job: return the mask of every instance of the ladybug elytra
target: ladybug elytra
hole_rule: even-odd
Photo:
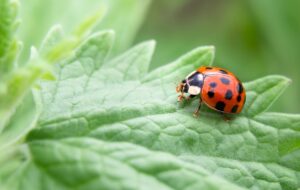
[[[246,98],[246,93],[244,88],[242,84],[238,78],[232,73],[227,70],[218,67],[214,67],[202,66],[195,71],[186,76],[186,78],[180,82],[180,84],[176,87],[176,91],[181,94],[178,97],[178,101],[182,101],[184,99],[188,100],[195,97],[199,94],[199,107],[195,110],[194,115],[197,116],[201,107],[202,101],[210,108],[219,112],[229,114],[236,114],[241,112],[243,108]],[[190,95],[186,98],[183,93],[187,93]]]

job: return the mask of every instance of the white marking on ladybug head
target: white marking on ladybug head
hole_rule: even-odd
[[[201,90],[202,89],[197,86],[189,86],[188,93],[192,95],[196,95],[200,94]]]
[[[202,74],[198,74],[197,76],[199,81],[203,81],[203,75]]]

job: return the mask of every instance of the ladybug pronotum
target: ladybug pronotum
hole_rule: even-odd
[[[243,108],[246,98],[246,93],[244,88],[242,84],[238,78],[232,73],[227,70],[218,67],[214,67],[202,66],[188,75],[187,75],[185,79],[180,82],[176,88],[176,91],[181,94],[178,97],[178,101],[182,101],[184,99],[188,100],[195,97],[199,95],[199,104],[198,108],[194,111],[194,116],[197,116],[203,102],[210,108],[219,112],[229,114],[237,114],[241,112]],[[184,97],[184,93],[188,93],[190,95],[188,97]]]

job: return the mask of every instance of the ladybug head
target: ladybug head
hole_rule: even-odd
[[[182,92],[181,93],[185,92],[186,94],[188,91],[188,86],[186,82],[186,79],[183,80],[178,84],[176,88],[176,92],[178,93]]]
[[[179,94],[179,92],[184,93],[188,93],[192,95],[198,95],[200,94],[203,83],[203,75],[201,73],[195,72],[193,72],[190,74],[183,80],[177,85],[176,90]]]

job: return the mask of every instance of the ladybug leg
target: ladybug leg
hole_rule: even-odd
[[[181,102],[184,98],[185,100],[184,92],[183,91],[183,87],[184,87],[183,83],[180,83],[176,88],[176,92],[179,93],[180,93],[180,94],[177,99],[178,102]]]
[[[176,91],[177,93],[181,92],[181,94],[184,87],[184,84],[182,83],[178,84],[176,87]]]
[[[226,120],[227,122],[231,120],[232,118],[229,116],[223,113],[221,113],[225,122]]]
[[[187,97],[185,97],[183,92],[180,92],[182,93],[178,96],[177,101],[180,102],[184,99]]]
[[[201,108],[202,103],[202,99],[200,97],[199,99],[199,103],[198,108],[194,111],[193,115],[194,117],[198,117],[199,116],[199,112]]]

